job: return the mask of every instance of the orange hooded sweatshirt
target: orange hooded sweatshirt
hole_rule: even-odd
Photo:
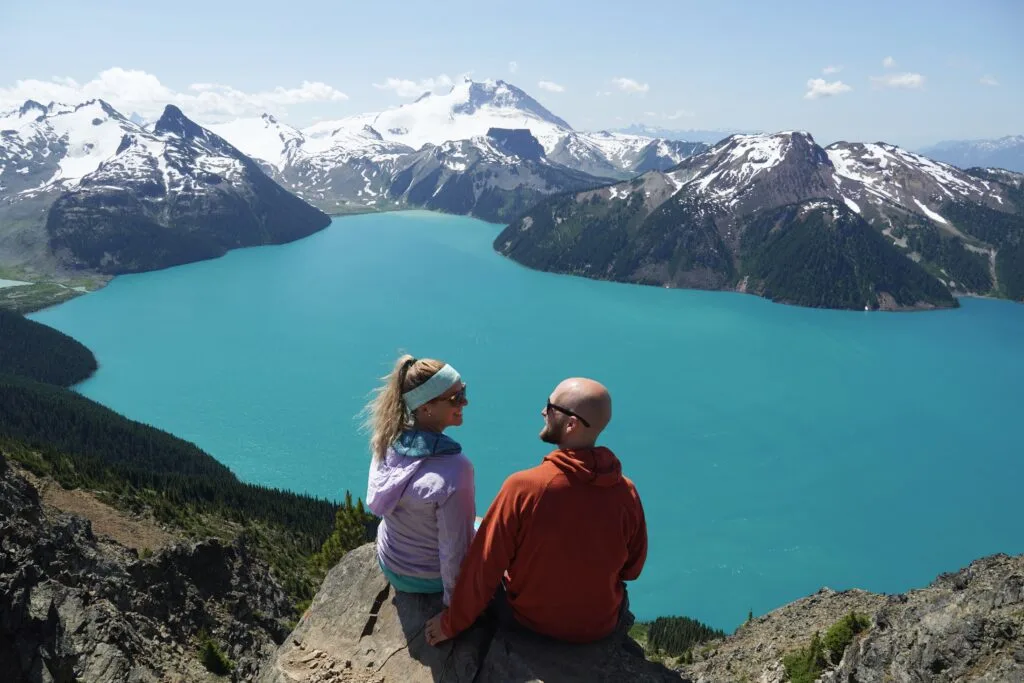
[[[539,466],[513,474],[504,483],[488,511],[464,559],[449,608],[442,615],[441,628],[451,638],[468,628],[486,608],[506,571],[509,576],[507,599],[517,621],[535,632],[566,641],[590,642],[607,636],[615,629],[623,596],[622,581],[636,579],[641,573],[647,554],[646,524],[642,505],[633,483],[622,475],[620,462],[609,449],[555,450]]]

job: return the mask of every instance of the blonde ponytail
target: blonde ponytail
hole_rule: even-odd
[[[398,359],[392,371],[382,379],[382,385],[375,390],[374,396],[363,410],[367,416],[365,425],[371,433],[370,448],[374,460],[382,460],[388,448],[396,440],[403,431],[412,425],[413,419],[406,406],[402,394],[411,390],[425,382],[444,366],[443,362],[433,359],[415,359],[412,355],[404,354]]]

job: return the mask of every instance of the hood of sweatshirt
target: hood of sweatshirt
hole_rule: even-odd
[[[552,452],[543,459],[553,464],[568,476],[585,483],[596,486],[607,487],[615,485],[622,481],[621,463],[610,449],[603,447],[597,447],[586,449],[562,449]]]
[[[461,452],[461,447],[459,443],[442,434],[415,430],[409,430],[402,433],[388,449],[383,459],[373,461],[370,468],[366,500],[367,506],[375,515],[383,516],[394,510],[401,498],[409,482],[416,474],[427,457],[453,455]]]

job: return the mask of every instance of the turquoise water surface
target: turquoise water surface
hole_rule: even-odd
[[[603,442],[617,452],[645,504],[650,536],[649,563],[630,595],[638,617],[682,613],[726,629],[824,586],[897,592],[920,586],[987,553],[1024,553],[1021,492],[1024,475],[1020,429],[1024,392],[1024,306],[999,301],[965,300],[960,310],[910,314],[824,311],[777,305],[752,296],[612,284],[530,271],[495,254],[490,246],[500,227],[465,218],[413,212],[338,218],[329,229],[293,244],[235,251],[220,259],[118,279],[102,290],[32,316],[79,339],[96,353],[101,370],[77,390],[117,411],[195,442],[246,480],[339,499],[346,488],[364,496],[368,455],[356,414],[400,351],[446,359],[461,371],[470,391],[465,426],[451,432],[475,463],[480,514],[508,474],[539,462],[547,447],[537,439],[545,399],[560,378],[580,374],[600,379],[612,390],[616,414]]]

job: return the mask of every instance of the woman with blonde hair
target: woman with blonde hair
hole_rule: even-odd
[[[446,428],[463,424],[463,408],[468,404],[465,385],[455,368],[435,359],[419,359],[403,354],[367,407],[372,456],[366,500],[370,510],[382,518],[377,535],[377,554],[382,571],[396,590],[415,593],[444,593],[444,604],[448,604],[461,564],[473,534],[475,514],[475,487],[473,467],[457,442],[442,433]]]

